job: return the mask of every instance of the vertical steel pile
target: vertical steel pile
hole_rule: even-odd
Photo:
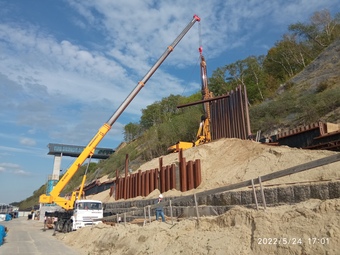
[[[225,97],[220,97],[210,102],[211,126],[212,140],[223,138],[231,138],[248,139],[251,134],[250,122],[248,106],[248,100],[246,91],[246,87],[239,85],[234,91],[228,92]]]
[[[176,179],[176,165],[174,164],[163,166],[163,159],[159,158],[159,168],[152,169],[144,171],[140,170],[136,173],[128,175],[128,155],[126,155],[125,168],[125,177],[120,177],[117,169],[116,176],[115,187],[110,190],[110,196],[115,194],[115,200],[133,198],[139,196],[148,196],[153,190],[157,189],[162,193],[163,193],[169,190],[176,189],[178,185],[182,192],[197,188],[201,183],[201,164],[199,159],[186,162],[186,160],[183,156],[183,151],[180,149],[179,156],[179,169],[178,167],[179,182],[177,186]]]

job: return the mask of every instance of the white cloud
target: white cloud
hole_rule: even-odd
[[[0,163],[0,172],[12,174],[16,175],[20,175],[27,176],[31,175],[31,173],[27,172],[22,169],[20,165],[12,163]]]
[[[27,146],[34,146],[36,145],[36,141],[34,139],[28,138],[21,138],[20,140],[20,144]]]
[[[246,43],[269,22],[279,24],[295,15],[304,7],[309,8],[320,1],[277,2],[249,1],[245,4],[241,2],[209,1],[178,1],[171,2],[152,2],[130,1],[126,2],[112,1],[69,1],[70,5],[74,7],[82,19],[90,24],[89,29],[100,31],[106,40],[102,41],[101,52],[88,48],[83,45],[73,43],[65,38],[59,42],[50,32],[40,32],[47,30],[29,24],[25,27],[14,24],[0,24],[0,35],[4,41],[1,47],[5,51],[1,67],[4,73],[12,80],[24,86],[30,80],[46,88],[49,94],[59,93],[68,97],[88,102],[104,98],[116,103],[112,98],[105,96],[110,92],[120,99],[124,98],[133,87],[159,57],[170,43],[175,39],[196,12],[201,17],[203,46],[208,59]],[[156,72],[175,78],[175,74],[163,69],[170,65],[182,68],[195,63],[199,44],[198,39],[198,27],[195,25],[182,41],[178,47],[164,63],[164,67]],[[163,87],[163,94],[156,90],[150,92],[150,98],[156,99],[161,95],[169,94],[173,91]],[[183,88],[184,82],[178,79],[176,86]],[[15,60],[10,56],[17,52]]]
[[[167,1],[151,1],[147,2],[137,1],[130,1],[126,2],[101,0],[95,1],[85,0],[81,1],[75,0],[70,3],[79,14],[84,17],[95,30],[98,26],[98,17],[100,17],[100,31],[104,26],[111,54],[124,64],[133,63],[139,64],[138,60],[150,63],[150,60],[157,58],[168,44],[174,39],[195,14],[201,17],[202,29],[202,39],[210,57],[216,56],[227,50],[233,49],[248,42],[252,37],[268,27],[283,26],[302,18],[318,9],[324,6],[335,6],[334,1],[330,0],[270,1],[253,0],[246,3],[239,1],[222,1],[218,0],[204,1],[185,1],[181,0]],[[194,63],[190,52],[195,52],[198,47],[198,29],[194,28],[188,34],[177,51],[168,63],[175,64],[180,62],[186,65]]]
[[[24,153],[29,153],[30,151],[30,150],[18,148],[5,146],[0,146],[0,151],[9,152]]]

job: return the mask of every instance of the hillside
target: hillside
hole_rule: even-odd
[[[310,91],[311,93],[315,91],[318,85],[324,83],[330,83],[335,86],[339,85],[340,79],[339,80],[340,60],[340,38],[334,42],[325,50],[310,64],[301,72],[291,79],[290,82],[295,84],[302,90]]]
[[[340,123],[340,53],[340,38],[329,46],[312,62],[303,70],[288,81],[281,85],[276,93],[276,97],[269,99],[262,103],[250,107],[250,115],[252,128],[252,132],[255,133],[260,129],[264,135],[269,135],[275,132],[286,129],[291,129],[301,125],[307,125],[319,121],[336,123]]]
[[[332,44],[323,52],[309,65],[300,73],[294,77],[291,81],[292,83],[297,84],[300,89],[304,90],[308,93],[314,93],[318,90],[327,89],[327,88],[335,94],[329,93],[328,102],[333,103],[339,97],[340,83],[340,76],[339,72],[340,68],[340,38]],[[340,123],[340,107],[331,107],[331,103],[328,111],[326,111],[324,115],[320,117],[320,121],[338,123]]]

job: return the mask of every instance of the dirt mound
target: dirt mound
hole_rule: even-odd
[[[246,180],[258,178],[260,176],[315,160],[335,154],[335,152],[322,150],[318,151],[297,149],[284,146],[271,146],[248,140],[230,139],[221,139],[216,141],[186,150],[182,153],[187,160],[201,159],[202,183],[197,189],[183,193],[175,190],[167,191],[164,195],[173,196],[177,196],[189,194],[240,182]],[[340,179],[340,172],[336,170],[340,168],[340,162],[335,163],[292,175],[266,182],[266,184],[279,184],[299,182],[318,181]],[[156,158],[140,166],[141,171],[157,168],[159,167],[159,158]],[[114,202],[113,198],[109,196],[109,190],[93,196],[89,196],[89,198],[102,200],[104,202]],[[163,161],[163,165],[169,165],[174,163],[178,163],[178,154],[174,153],[162,157]],[[146,198],[153,198],[158,196],[159,192],[153,192]]]
[[[340,199],[322,201],[318,200],[311,200],[291,206],[287,205],[258,211],[237,206],[220,216],[200,218],[199,224],[196,220],[190,219],[182,220],[174,224],[157,222],[147,223],[144,227],[133,224],[111,226],[102,224],[94,227],[89,227],[67,234],[58,234],[56,238],[63,239],[66,243],[79,249],[82,254],[220,254],[337,254],[340,241]],[[254,142],[235,139],[223,139],[184,151],[184,156],[188,160],[201,159],[202,167],[202,183],[197,189],[184,193],[174,190],[166,192],[166,196],[178,196],[214,188],[246,180],[308,162],[335,154],[329,151],[316,151],[270,146]],[[328,165],[274,180],[268,183],[278,184],[339,179],[340,162]],[[163,166],[178,162],[178,154],[163,155]],[[142,171],[158,167],[160,159],[155,159],[139,167]],[[113,201],[108,194],[109,190],[91,197],[105,202]],[[147,198],[158,197],[159,191],[154,191]]]
[[[200,221],[187,219],[172,225],[166,223],[154,222],[143,227],[133,224],[110,226],[102,224],[94,227],[89,227],[70,233],[56,235],[66,243],[79,249],[82,254],[102,255],[107,254],[201,254],[331,254],[337,254],[340,241],[340,199],[326,201],[312,200],[292,206],[282,206],[258,211],[240,207],[236,207],[224,214],[216,217],[200,218]]]

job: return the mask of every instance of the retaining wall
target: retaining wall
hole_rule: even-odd
[[[286,204],[292,204],[297,203],[311,199],[318,199],[323,200],[340,198],[340,181],[333,181],[324,183],[296,185],[271,187],[264,188],[264,195],[267,206],[274,206]],[[210,195],[204,195],[204,191],[196,194],[200,215],[214,215],[221,214],[227,211],[233,206],[238,205],[255,208],[255,199],[252,188],[248,190],[240,191],[232,191]],[[144,207],[155,204],[155,199],[142,199],[144,200],[126,201],[110,203],[105,204],[105,215],[112,215],[126,213],[131,216],[144,216]],[[193,206],[195,206],[194,195],[188,195],[190,196],[178,197],[165,197],[163,202],[166,202],[164,209],[166,215],[170,215],[169,202],[171,199],[173,216],[175,217],[184,216],[189,216],[194,213]],[[256,187],[256,194],[259,206],[263,206],[262,195],[259,187]],[[153,216],[155,211],[151,209]]]

